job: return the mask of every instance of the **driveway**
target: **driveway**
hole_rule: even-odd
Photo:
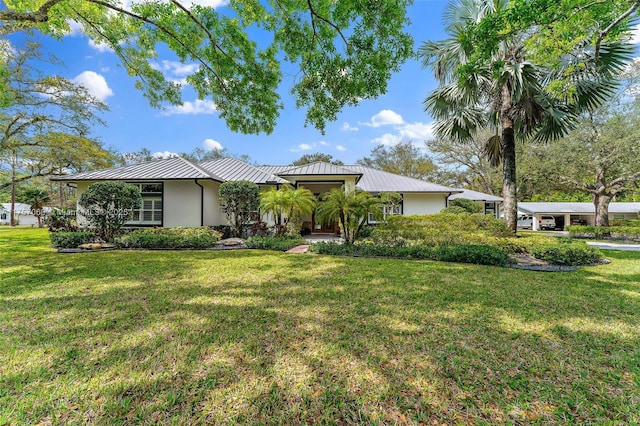
[[[640,244],[621,244],[617,243],[599,242],[592,242],[588,241],[587,244],[604,250],[612,250],[635,251],[640,251]]]

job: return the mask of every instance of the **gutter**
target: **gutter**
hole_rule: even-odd
[[[195,179],[194,180],[195,184],[199,186],[200,188],[200,203],[201,207],[200,216],[200,226],[204,226],[204,187],[199,183],[197,178]]]

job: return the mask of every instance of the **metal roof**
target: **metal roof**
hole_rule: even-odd
[[[290,168],[286,170],[279,171],[277,174],[281,176],[313,175],[342,175],[361,176],[362,173],[357,172],[350,168],[336,165],[324,162],[316,162],[312,163]]]
[[[457,198],[464,198],[476,201],[499,202],[503,201],[503,197],[496,196],[489,194],[471,190],[459,188],[458,190],[463,191],[460,193],[454,194],[449,197],[450,201]]]
[[[520,211],[530,214],[542,213],[557,214],[571,213],[580,214],[595,214],[595,204],[588,202],[519,202],[517,206]],[[609,213],[638,213],[640,210],[640,203],[628,202],[611,202],[609,205]]]
[[[433,183],[409,177],[399,175],[359,165],[343,166],[363,175],[356,187],[368,192],[392,192],[409,193],[413,192],[420,193],[426,192],[431,193],[456,193],[462,191],[456,189]]]
[[[222,181],[228,181],[247,180],[258,184],[277,183],[288,183],[288,181],[270,173],[267,173],[256,167],[234,158],[227,157],[199,163],[200,166],[208,171],[210,171],[220,177]]]
[[[192,179],[211,179],[221,181],[223,180],[215,174],[205,170],[185,159],[180,157],[175,157],[171,158],[132,165],[112,168],[104,170],[86,172],[68,176],[61,176],[52,178],[52,180],[73,182],[74,181],[130,180],[169,180]]]

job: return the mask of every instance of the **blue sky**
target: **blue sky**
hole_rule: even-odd
[[[189,152],[198,147],[208,149],[225,148],[232,154],[246,154],[259,164],[288,164],[305,154],[319,152],[330,154],[348,164],[368,155],[377,144],[391,145],[400,141],[411,141],[420,147],[431,135],[431,119],[423,110],[422,100],[437,86],[429,70],[423,69],[417,59],[408,60],[389,82],[387,93],[374,100],[363,101],[359,106],[344,109],[337,121],[328,124],[324,135],[312,127],[304,127],[305,111],[296,109],[293,99],[289,96],[290,82],[285,78],[280,90],[285,106],[274,132],[269,135],[243,135],[229,130],[209,100],[199,101],[187,86],[183,92],[184,105],[160,110],[151,108],[141,93],[134,88],[135,79],[128,77],[109,48],[92,44],[78,31],[59,41],[44,37],[38,38],[45,51],[56,56],[65,64],[65,68],[57,68],[56,73],[88,87],[94,95],[108,104],[111,110],[101,116],[108,125],[94,127],[94,134],[107,146],[111,146],[121,152],[133,152],[145,147],[156,153]],[[413,35],[416,48],[427,40],[442,40],[445,36],[442,23],[442,13],[449,0],[416,0],[409,10],[411,24],[408,30]],[[156,65],[172,78],[179,80],[196,65],[175,63],[170,56],[161,56]],[[219,4],[221,0],[197,0],[202,4]],[[18,46],[24,37],[18,36],[11,39]]]

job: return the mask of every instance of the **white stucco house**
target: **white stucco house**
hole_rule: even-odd
[[[37,225],[38,223],[37,217],[33,213],[31,208],[28,204],[22,203],[15,203],[14,208],[14,217],[16,224],[23,225]],[[10,224],[11,207],[11,203],[2,203],[0,206],[0,224],[6,225]],[[44,207],[43,210],[46,214],[51,211],[51,207]]]
[[[52,180],[65,182],[76,187],[78,198],[93,182],[106,181],[124,181],[140,186],[143,198],[141,209],[128,225],[166,227],[189,226],[213,226],[226,224],[226,217],[220,209],[218,194],[220,184],[228,181],[247,180],[258,184],[262,191],[285,184],[306,188],[318,196],[344,184],[351,185],[374,194],[397,192],[403,197],[399,208],[386,214],[420,215],[438,212],[447,206],[449,196],[463,191],[358,165],[341,166],[320,162],[299,166],[255,166],[233,158],[225,158],[195,163],[179,157],[145,163],[53,178]],[[336,232],[336,224],[316,222],[315,215],[304,219],[313,232]]]

